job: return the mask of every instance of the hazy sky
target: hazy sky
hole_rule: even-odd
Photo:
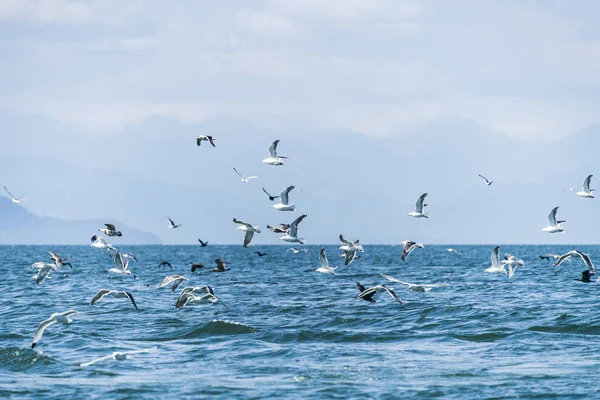
[[[263,0],[251,1],[1,0],[0,5],[0,43],[3,61],[0,65],[0,111],[38,113],[83,126],[88,131],[115,131],[126,123],[135,123],[155,113],[193,123],[220,114],[241,116],[261,126],[280,129],[291,125],[315,129],[348,128],[369,135],[398,135],[426,121],[452,116],[474,120],[484,127],[516,137],[540,140],[563,137],[599,121],[597,106],[600,102],[600,2],[594,1],[507,0],[503,1],[469,0],[438,1],[370,0]]]

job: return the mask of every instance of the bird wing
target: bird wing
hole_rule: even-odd
[[[295,186],[289,186],[284,189],[280,192],[281,203],[285,205],[288,205],[289,197],[289,192],[295,188]]]
[[[40,285],[46,278],[50,272],[56,270],[56,268],[51,264],[45,264],[39,271],[36,280],[36,285]]]
[[[569,253],[563,255],[555,262],[554,267],[556,267],[560,266],[563,262],[571,257],[571,254]]]
[[[416,212],[421,213],[423,212],[423,205],[424,201],[428,194],[429,193],[424,193],[424,194],[420,196],[417,200],[415,204],[415,208]]]
[[[416,242],[412,241],[406,241],[403,248],[401,260],[404,261],[405,261],[406,258],[410,253],[415,248]]]
[[[324,248],[321,248],[319,257],[320,259],[322,269],[323,268],[328,268],[329,266],[328,260]]]
[[[290,236],[295,237],[297,237],[297,232],[299,223],[307,216],[307,214],[303,214],[294,220],[290,225]]]
[[[93,305],[97,303],[102,298],[112,292],[111,291],[111,290],[106,289],[102,289],[100,290],[99,290],[92,300],[90,304]]]
[[[343,243],[349,246],[350,247],[352,247],[353,246],[351,242],[344,238],[342,234],[339,235],[339,240]]]
[[[410,283],[403,281],[400,280],[391,276],[387,275],[382,273],[381,276],[388,280],[395,282],[401,283],[406,285],[408,286],[412,285]]]
[[[351,264],[355,257],[356,253],[356,251],[345,251],[345,257],[344,264],[345,266],[349,266]]]
[[[580,256],[584,263],[592,274],[595,274],[595,269],[590,257],[586,254],[580,251],[576,251],[576,253]]]
[[[32,348],[34,348],[37,343],[41,338],[45,329],[49,326],[57,322],[56,321],[53,317],[50,318],[41,322],[37,329],[32,342]]]
[[[262,189],[264,192],[265,193],[271,198],[271,197],[275,199],[275,198],[279,198],[281,196],[273,196],[269,194],[271,193],[268,193],[263,187]]]
[[[279,138],[278,140],[276,140],[270,145],[269,150],[271,157],[277,157],[277,147],[279,142]]]
[[[354,298],[357,299],[362,298],[370,294],[376,293],[376,288],[374,287],[370,287],[372,288],[365,289]],[[360,291],[360,286],[359,289]]]
[[[238,220],[235,218],[233,218],[233,222],[237,224],[244,225],[250,228],[252,228],[252,225],[246,222],[239,220]]]
[[[11,198],[16,200],[16,199],[11,193],[11,191],[10,193],[5,185],[4,187],[5,191],[11,196]]]
[[[198,135],[196,138],[197,146],[201,146],[202,141],[200,137]]]
[[[593,177],[593,175],[589,175],[585,180],[583,184],[584,191],[586,192],[590,192],[590,187],[591,181]]]
[[[48,252],[51,256],[51,258],[55,261],[61,260],[60,259],[60,257],[55,253],[51,251],[48,251]]]
[[[479,178],[480,177],[486,181],[488,184],[489,182],[489,180],[485,177],[479,174]]]
[[[113,355],[111,354],[91,361],[89,362],[79,364],[79,367],[84,367],[89,366],[96,363],[107,360],[113,358]]]
[[[496,246],[492,252],[491,255],[491,266],[494,267],[498,267],[499,265],[499,250],[500,246]]]
[[[211,136],[207,136],[209,143],[214,147],[216,147],[214,143],[214,138]]]
[[[115,225],[106,223],[104,224],[108,230],[114,231],[116,230]]]
[[[403,302],[397,295],[392,288],[388,288],[384,286],[384,288],[389,295],[396,301],[401,304],[405,304]]]
[[[140,310],[139,309],[132,294],[128,292],[124,292],[136,309],[136,310]]]
[[[182,277],[178,275],[173,275],[169,276],[166,276],[158,287],[160,288],[163,287],[173,281]]]
[[[171,226],[174,226],[175,224],[171,218],[169,217],[167,217],[171,224]]]
[[[258,176],[249,176],[245,179],[247,180],[254,179],[258,178]]]
[[[254,231],[246,231],[244,238],[243,248],[244,247],[246,247],[251,244],[252,239],[254,235]]]
[[[552,209],[548,216],[549,224],[549,226],[556,226],[557,224],[556,219],[556,215],[559,207],[556,207]]]
[[[242,179],[243,177],[235,167],[233,167],[233,169]]]
[[[124,263],[121,254],[119,250],[116,250],[116,252],[114,260],[116,267],[121,270],[125,270],[124,265]]]

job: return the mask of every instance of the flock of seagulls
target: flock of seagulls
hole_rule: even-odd
[[[215,293],[215,289],[208,285],[184,287],[175,300],[175,309],[180,310],[187,306],[203,304],[220,304],[228,311],[228,307]],[[133,254],[123,254],[103,237],[95,233],[90,240],[93,248],[106,249],[115,266],[108,270],[109,274],[120,276],[132,275],[129,265],[130,261],[139,262]],[[517,268],[525,267],[524,261],[513,255],[506,254],[500,259],[500,246],[496,246],[491,253],[490,266],[483,272],[504,274],[513,279]],[[308,214],[302,214],[288,223],[282,223],[274,227],[267,224],[267,230],[280,235],[279,240],[289,243],[303,245],[306,240],[298,235],[299,226]],[[554,266],[558,267],[564,262],[571,259],[580,259],[587,268],[579,281],[590,282],[595,270],[590,256],[578,250],[573,250],[563,255],[551,254],[540,256],[542,260],[555,261]],[[52,263],[42,261],[33,263],[32,268],[39,269],[34,278],[37,286],[41,285],[51,274],[66,266],[73,268],[69,258],[62,258],[53,252],[49,252]],[[404,304],[393,288],[380,284],[368,288],[356,281],[356,286],[359,293],[354,297],[375,304],[374,296],[378,293],[387,293],[397,304]],[[352,241],[339,234],[341,256],[344,260],[344,266],[349,267],[365,251],[359,239]],[[35,332],[31,347],[34,348],[40,341],[45,330],[54,323],[70,324],[77,311],[71,310],[61,313],[54,313],[47,319],[42,321]],[[276,196],[271,195],[263,186],[262,190],[272,202],[279,199],[271,208],[284,212],[296,212],[296,205],[290,201],[290,195],[296,187],[291,185],[286,187]],[[107,297],[126,300],[137,310],[140,310],[133,294],[127,291],[102,288],[93,297],[90,302],[91,307]],[[427,292],[435,288],[448,286],[443,284],[410,283],[385,274],[380,274],[384,280],[406,286],[407,290],[418,292]],[[236,229],[244,232],[243,248],[251,246],[255,233],[261,233],[260,227],[233,217],[233,222],[238,225]],[[164,277],[158,288],[171,287],[170,293],[174,293],[191,279],[182,275],[172,274]],[[563,232],[565,220],[557,220],[558,207],[554,207],[548,215],[548,226],[541,230],[550,234]],[[288,158],[278,154],[277,150],[280,140],[275,140],[269,147],[269,156],[261,161],[267,165],[282,166]],[[324,248],[320,248],[319,257],[320,264],[315,271],[326,275],[335,275],[338,267],[330,264]],[[415,202],[414,210],[405,215],[414,218],[430,218],[429,214],[425,213],[427,193],[423,193]],[[154,349],[119,352],[79,365],[86,366],[109,359],[120,360],[127,359],[129,355],[154,351]],[[424,249],[424,244],[409,240],[401,241],[403,246],[400,258],[403,263],[415,249]],[[593,174],[584,179],[583,189],[575,194],[583,198],[594,198],[595,189],[590,187]],[[107,223],[98,231],[106,236],[119,238],[124,235],[113,224]],[[231,270],[222,258],[217,258],[212,273],[223,273]],[[215,137],[207,135],[197,135],[196,140],[197,146],[201,146],[202,142],[207,142],[215,148]],[[233,166],[234,171],[244,184],[259,176],[244,176]],[[191,263],[191,274],[204,269],[204,263]],[[309,253],[308,249],[293,247],[287,249],[295,254]],[[5,191],[9,194],[13,202],[18,203],[28,198],[15,198],[4,185]],[[170,230],[181,226],[168,217]],[[447,252],[462,256],[461,251],[449,247]],[[167,261],[162,261],[157,267],[167,266],[172,270],[172,265]],[[479,175],[489,187],[495,182]],[[207,247],[208,241],[198,240],[201,247]],[[265,252],[255,251],[259,257],[268,256]]]

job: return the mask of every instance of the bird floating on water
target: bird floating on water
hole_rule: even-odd
[[[295,210],[295,206],[293,203],[289,203],[289,192],[295,188],[296,187],[292,185],[287,187],[281,191],[280,196],[280,202],[276,203],[271,207],[281,211],[293,211]]]
[[[115,267],[108,270],[109,273],[114,273],[118,275],[129,275],[133,272],[130,271],[128,267],[129,262],[129,258],[123,259],[119,250],[116,250],[116,253],[114,259]]]
[[[576,195],[585,198],[595,198],[594,194],[595,190],[596,189],[590,189],[590,186],[593,175],[589,175],[584,181],[583,186],[583,190],[576,193]]]
[[[241,230],[246,232],[244,238],[243,247],[246,248],[251,244],[255,232],[257,233],[261,233],[259,226],[254,226],[250,224],[240,220],[233,218],[233,222],[240,225],[240,226],[235,229]]]
[[[233,169],[240,177],[242,182],[245,183],[249,182],[249,180],[258,178],[258,176],[252,176],[244,177],[239,173],[235,167],[233,167]]]
[[[320,267],[316,269],[316,272],[331,274],[335,274],[335,270],[338,266],[331,267],[328,261],[324,248],[321,248],[319,257],[320,261]]]
[[[211,136],[207,135],[197,135],[196,138],[197,146],[201,146],[202,141],[206,141],[210,143],[213,147],[216,147],[214,143],[215,138]]]
[[[262,162],[270,165],[274,165],[278,166],[284,164],[284,159],[287,159],[288,157],[278,155],[277,152],[277,147],[280,141],[280,139],[276,140],[270,145],[269,150],[270,156],[263,160],[262,161]]]
[[[37,344],[40,340],[46,328],[50,327],[49,326],[58,322],[66,325],[71,323],[72,321],[69,316],[79,313],[74,310],[70,310],[62,313],[53,313],[50,318],[41,322],[37,329],[35,334],[33,340],[31,347],[33,349]]]
[[[9,194],[13,203],[20,204],[21,201],[29,199],[30,198],[26,197],[17,198],[11,194],[11,192],[6,188],[8,187],[4,186],[5,191]]]
[[[564,231],[564,228],[562,226],[563,223],[568,222],[563,220],[561,221],[557,221],[556,216],[559,207],[554,207],[551,211],[548,216],[548,226],[542,229],[543,232],[552,233],[559,233]]]
[[[423,193],[417,200],[415,204],[415,211],[413,211],[407,214],[407,216],[410,216],[416,218],[429,218],[429,215],[423,212],[424,208],[428,204],[424,204],[424,200],[428,195],[428,193]]]

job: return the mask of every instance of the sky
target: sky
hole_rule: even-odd
[[[254,1],[64,0],[3,0],[0,4],[0,48],[4,62],[0,64],[0,111],[44,115],[82,127],[82,132],[107,133],[119,131],[124,125],[137,123],[152,115],[161,115],[192,124],[219,115],[235,115],[265,128],[280,130],[290,126],[309,129],[352,129],[368,136],[386,137],[406,134],[425,122],[451,117],[475,121],[484,128],[525,140],[555,140],[598,123],[597,105],[600,99],[600,3],[593,0],[570,1],[560,0],[454,0],[258,0]]]

